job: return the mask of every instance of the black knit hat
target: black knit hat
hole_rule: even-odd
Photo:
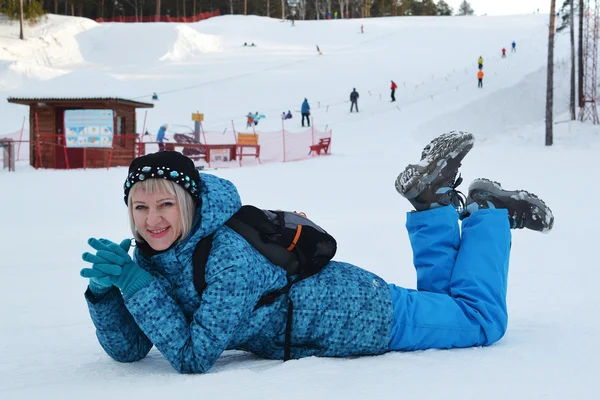
[[[165,179],[173,182],[179,185],[187,191],[197,203],[199,201],[200,175],[191,159],[176,151],[163,151],[149,154],[134,159],[130,164],[128,176],[124,184],[124,200],[127,205],[129,193],[135,183],[149,179]]]

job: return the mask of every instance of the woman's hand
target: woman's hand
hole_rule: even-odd
[[[127,297],[131,296],[146,285],[153,279],[151,275],[136,264],[131,258],[128,253],[131,243],[130,239],[123,240],[120,245],[104,239],[89,238],[88,244],[97,251],[95,255],[87,252],[82,255],[83,260],[92,264],[92,268],[83,268],[80,273],[82,277],[99,280],[105,283],[108,281],[113,285],[119,288],[123,294]]]

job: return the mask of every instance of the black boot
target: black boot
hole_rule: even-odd
[[[473,146],[474,138],[470,133],[455,131],[434,138],[424,149],[421,156],[421,161],[417,164],[409,164],[397,178],[395,184],[396,190],[411,202],[416,211],[422,211],[441,206],[453,205],[458,211],[462,212],[465,204],[464,195],[455,189],[462,182],[462,178],[457,177],[459,168],[463,159]]]
[[[523,190],[508,191],[503,189],[500,183],[485,179],[475,179],[469,187],[466,209],[466,213],[460,218],[465,218],[477,210],[482,209],[508,209],[509,219],[511,229],[520,229],[525,228],[546,233],[553,229],[554,219],[551,209],[536,195]]]

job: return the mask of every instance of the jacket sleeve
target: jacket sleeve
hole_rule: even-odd
[[[126,301],[127,307],[140,327],[175,369],[181,373],[204,373],[211,367],[227,347],[236,329],[252,312],[257,302],[265,290],[264,279],[260,279],[259,265],[241,265],[240,258],[223,254],[217,262],[227,266],[207,279],[207,288],[203,291],[200,305],[189,323],[180,307],[157,280],[140,291]]]
[[[140,329],[126,307],[122,296],[119,290],[115,286],[107,293],[97,298],[94,295],[88,288],[85,294],[86,299],[91,318],[96,328],[96,334],[100,344],[108,355],[117,361],[122,362],[132,362],[137,361],[145,357],[153,346],[148,338]]]

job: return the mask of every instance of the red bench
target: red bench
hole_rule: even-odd
[[[330,138],[325,138],[319,139],[319,140],[318,144],[312,145],[310,147],[309,155],[314,152],[316,152],[318,156],[319,154],[320,156],[322,150],[324,154],[328,154],[331,138],[329,137]]]

